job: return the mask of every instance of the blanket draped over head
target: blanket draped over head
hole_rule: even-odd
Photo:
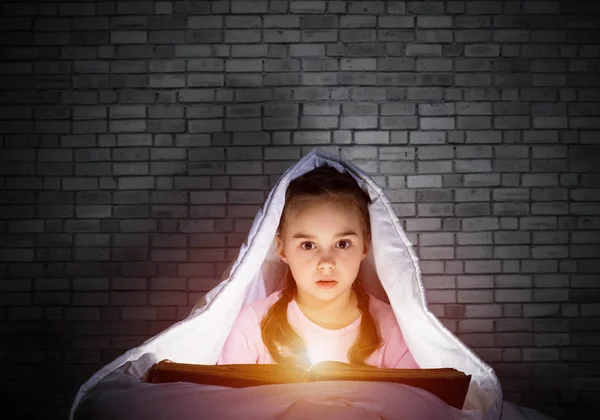
[[[237,258],[224,273],[220,283],[200,300],[187,317],[135,348],[131,349],[98,371],[79,389],[71,409],[71,420],[81,402],[94,395],[100,384],[104,396],[123,376],[128,378],[128,385],[117,385],[129,389],[136,383],[147,391],[158,385],[145,384],[140,380],[153,363],[166,358],[179,363],[215,364],[240,309],[245,305],[262,298],[284,287],[288,267],[280,261],[276,252],[275,237],[285,201],[285,194],[290,181],[314,168],[326,165],[350,174],[371,198],[369,208],[372,239],[372,246],[366,259],[362,262],[360,273],[366,291],[391,305],[410,351],[421,368],[454,368],[473,376],[464,405],[457,418],[475,420],[499,420],[502,414],[502,390],[494,371],[446,328],[428,309],[418,258],[397,217],[384,193],[368,175],[355,165],[339,156],[314,149],[283,174],[256,215],[245,242],[241,247]],[[214,404],[219,405],[218,397],[213,397]]]

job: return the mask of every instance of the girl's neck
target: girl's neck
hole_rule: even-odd
[[[348,293],[345,293],[334,300],[330,301],[322,301],[297,291],[295,298],[298,306],[307,318],[316,324],[324,328],[331,329],[341,329],[355,321],[360,315],[360,310],[358,309],[356,293],[351,288]]]

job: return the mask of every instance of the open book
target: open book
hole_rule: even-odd
[[[433,393],[449,405],[461,409],[470,383],[471,376],[452,368],[426,369],[387,369],[356,365],[333,361],[322,361],[306,369],[278,364],[246,364],[212,365],[182,364],[164,360],[153,365],[147,375],[147,382],[154,383],[182,382],[233,387],[244,387],[275,384],[320,381],[383,381],[400,383],[420,388]]]

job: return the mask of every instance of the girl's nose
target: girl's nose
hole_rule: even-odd
[[[320,256],[319,263],[319,268],[322,269],[334,269],[335,267],[335,262],[334,258],[330,255],[326,253],[324,253]]]

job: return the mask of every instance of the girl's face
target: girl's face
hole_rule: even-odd
[[[285,226],[285,230],[277,236],[278,253],[282,261],[288,264],[297,286],[298,300],[304,302],[323,303],[351,297],[352,285],[357,276],[361,261],[367,256],[369,239],[361,227],[360,218],[356,211],[331,202],[313,202],[290,214]]]

